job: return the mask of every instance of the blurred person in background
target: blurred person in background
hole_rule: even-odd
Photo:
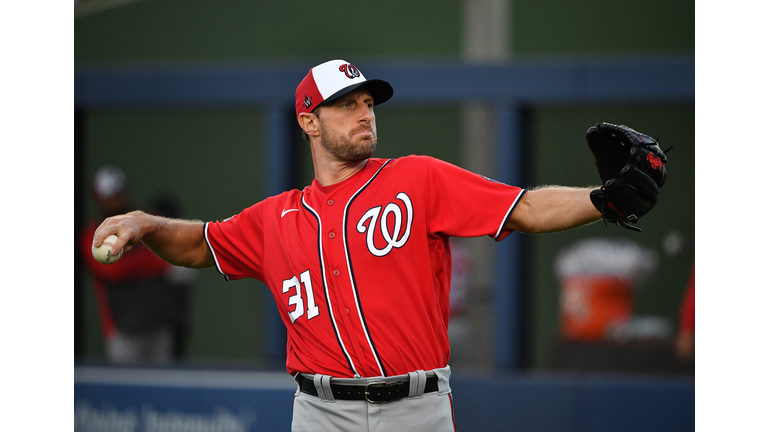
[[[92,276],[98,305],[106,355],[110,363],[119,365],[149,363],[155,364],[166,363],[178,358],[181,349],[177,342],[181,323],[186,321],[186,314],[179,310],[186,307],[186,296],[181,294],[190,277],[178,277],[173,266],[160,259],[145,246],[140,245],[125,253],[119,261],[109,265],[102,265],[92,257],[91,246],[94,233],[104,218],[124,213],[131,210],[127,192],[127,180],[123,171],[117,166],[104,166],[97,171],[93,179],[92,190],[94,199],[98,206],[98,213],[80,234],[79,245],[86,265]],[[161,204],[154,212],[159,214],[163,209]]]
[[[680,320],[676,343],[676,352],[679,359],[685,362],[693,360],[695,356],[695,264],[693,265],[689,279],[685,295],[680,308]]]

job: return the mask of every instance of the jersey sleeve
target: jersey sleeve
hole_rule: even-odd
[[[428,211],[430,231],[451,236],[466,237],[476,237],[489,235],[499,242],[511,232],[503,229],[503,225],[525,192],[524,189],[499,182],[438,159],[430,158],[427,169],[427,191],[430,207]]]
[[[264,235],[264,210],[267,205],[264,200],[223,221],[213,221],[205,224],[205,238],[213,256],[216,268],[228,281],[250,277],[263,281]]]

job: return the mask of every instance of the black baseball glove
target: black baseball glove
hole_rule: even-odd
[[[616,125],[603,122],[589,128],[586,134],[586,140],[594,157],[598,172],[603,183],[602,187],[591,192],[590,197],[593,204],[601,212],[604,220],[625,228],[641,232],[640,228],[634,225],[640,218],[651,210],[657,202],[660,189],[666,181],[666,166],[667,158],[655,139],[623,125]]]

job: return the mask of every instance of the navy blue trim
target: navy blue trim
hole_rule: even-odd
[[[495,241],[497,242],[501,241],[502,234],[504,231],[504,226],[509,218],[511,214],[519,203],[523,196],[527,191],[526,189],[522,189],[521,193],[517,197],[516,199],[510,207],[506,214],[498,231],[494,238]]]
[[[225,281],[231,281],[227,274],[224,273],[220,268],[217,256],[208,238],[208,227],[211,222],[205,222],[204,227],[204,239],[212,256],[214,262],[214,266],[219,273],[224,276]]]

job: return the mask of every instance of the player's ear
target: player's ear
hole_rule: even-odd
[[[298,118],[301,129],[309,136],[320,136],[320,131],[319,120],[316,114],[312,113],[301,113]]]

